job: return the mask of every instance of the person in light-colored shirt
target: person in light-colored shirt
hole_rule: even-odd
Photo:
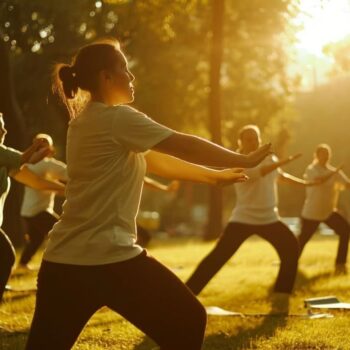
[[[43,191],[26,186],[24,190],[24,194],[21,209],[21,215],[25,222],[27,230],[27,241],[20,258],[19,265],[20,268],[30,268],[28,264],[43,242],[46,236],[58,219],[58,215],[54,210],[55,192]],[[53,156],[55,150],[51,136],[43,133],[36,135],[34,139],[42,139],[46,141],[51,150],[50,154],[38,163],[31,165],[27,165],[28,169],[39,176],[54,181],[58,181],[67,182],[66,166],[63,162],[56,160]]]
[[[308,180],[323,180],[322,184],[318,186],[308,188],[302,211],[301,226],[301,232],[298,237],[300,248],[300,255],[305,246],[322,222],[334,230],[339,237],[339,244],[335,263],[336,265],[336,272],[345,272],[350,232],[350,226],[346,219],[338,212],[337,206],[339,191],[346,188],[350,188],[350,180],[340,168],[335,168],[330,164],[331,154],[332,154],[330,146],[326,144],[319,144],[316,149],[313,162],[306,169],[304,177]]]
[[[50,150],[42,139],[38,139],[33,142],[32,146],[22,153],[13,149],[7,147],[3,145],[7,131],[3,119],[2,113],[0,113],[0,227],[3,224],[3,211],[6,199],[10,189],[10,181],[9,176],[13,177],[17,181],[37,189],[43,189],[61,192],[64,188],[62,185],[56,184],[41,178],[28,170],[22,168],[24,163],[35,163],[39,161],[48,154]],[[15,250],[9,238],[4,231],[0,228],[0,300],[1,302],[5,288],[11,272],[12,267],[15,261]]]
[[[283,171],[280,167],[292,161],[300,156],[299,154],[280,160],[274,155],[270,155],[256,167],[244,170],[250,179],[243,183],[235,183],[236,197],[236,204],[226,227],[213,250],[204,258],[190,277],[186,284],[197,296],[214,276],[235,253],[241,245],[245,241],[252,235],[256,234],[269,242],[276,250],[281,261],[279,272],[274,288],[278,299],[281,294],[288,294],[292,292],[297,270],[299,249],[297,239],[289,228],[281,221],[278,213],[277,188],[277,180],[300,186],[307,186],[316,184],[293,176]],[[254,125],[248,125],[239,130],[239,149],[244,155],[258,148],[261,142],[260,129]],[[285,311],[285,305],[276,305],[275,311]]]
[[[106,306],[120,314],[153,339],[162,349],[201,350],[206,322],[205,309],[183,283],[172,273],[137,244],[136,219],[146,172],[169,179],[186,180],[212,184],[230,183],[247,180],[241,169],[230,169],[234,167],[252,167],[260,163],[269,152],[270,145],[265,145],[248,155],[238,154],[198,137],[177,132],[158,123],[136,109],[126,105],[133,101],[134,89],[132,83],[134,76],[130,73],[127,60],[115,41],[105,41],[90,44],[80,49],[70,65],[58,65],[55,86],[69,109],[71,117],[67,137],[67,167],[68,179],[62,215],[49,234],[48,243],[38,277],[38,288],[35,311],[26,347],[27,350],[52,349],[52,343],[59,350],[71,349],[84,326],[99,308]],[[89,99],[87,105],[79,103],[84,95]],[[211,169],[204,165],[226,168],[222,170]]]

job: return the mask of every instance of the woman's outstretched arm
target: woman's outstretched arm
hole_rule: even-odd
[[[236,182],[242,182],[247,180],[247,176],[242,171],[242,169],[235,169],[215,170],[199,165],[194,164],[169,155],[154,151],[150,151],[145,156],[147,164],[147,172],[159,176],[169,179],[185,180],[215,185],[220,184],[230,184]]]
[[[263,145],[254,152],[247,155],[240,154],[229,150],[216,144],[202,138],[195,136],[176,132],[153,147],[153,150],[173,156],[189,162],[202,165],[226,168],[233,168],[237,167],[244,168],[249,168],[254,167],[260,163],[270,152],[270,144]]]

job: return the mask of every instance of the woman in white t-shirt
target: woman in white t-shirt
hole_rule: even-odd
[[[306,196],[302,212],[301,225],[301,232],[298,237],[300,248],[300,255],[305,245],[316,231],[321,221],[334,230],[339,237],[339,244],[335,263],[337,272],[346,272],[345,266],[347,258],[348,247],[350,231],[350,226],[346,219],[337,211],[337,206],[339,191],[345,188],[350,188],[350,179],[339,168],[337,169],[330,165],[331,149],[329,145],[325,144],[320,144],[316,149],[313,162],[307,168],[304,175],[305,179],[310,180],[323,180],[322,184],[318,186],[308,188],[306,192]]]
[[[68,180],[66,190],[66,199],[61,217],[50,233],[47,247],[39,273],[36,307],[26,349],[31,350],[44,349],[59,350],[70,349],[88,320],[99,308],[106,306],[116,311],[153,339],[163,350],[199,350],[202,345],[206,321],[205,309],[183,283],[171,272],[136,244],[136,218],[146,171],[167,178],[216,184],[245,181],[245,175],[235,169],[214,170],[191,163],[223,167],[249,167],[258,165],[269,152],[269,144],[248,155],[240,155],[200,138],[176,132],[154,121],[135,109],[124,104],[133,101],[133,76],[129,71],[127,61],[116,42],[106,41],[88,45],[79,50],[71,65],[58,66],[58,89],[68,104],[72,117],[67,134],[67,162]],[[90,102],[77,112],[79,97],[84,92],[88,94]]]
[[[281,259],[281,263],[274,289],[276,293],[290,293],[293,288],[297,270],[299,248],[297,240],[292,231],[279,219],[277,203],[277,180],[296,185],[303,186],[315,184],[293,176],[281,170],[280,167],[299,157],[299,155],[289,157],[283,160],[279,160],[272,154],[256,167],[245,171],[249,178],[245,183],[235,184],[236,196],[236,204],[228,224],[214,249],[204,258],[186,283],[195,295],[199,294],[214,276],[233,255],[245,240],[255,234],[263,238],[273,245]],[[252,125],[247,125],[240,130],[239,137],[239,148],[241,153],[246,154],[257,149],[261,142],[259,127]]]
[[[57,221],[59,216],[54,210],[55,193],[53,192],[34,189],[28,186],[25,186],[21,209],[21,215],[26,223],[27,235],[27,241],[20,258],[19,267],[24,268],[29,268],[28,264],[43,242],[48,233]],[[27,166],[30,171],[41,177],[52,181],[67,182],[66,164],[52,157],[55,152],[52,137],[42,133],[35,136],[34,140],[41,139],[46,142],[51,151],[49,155],[36,164]]]

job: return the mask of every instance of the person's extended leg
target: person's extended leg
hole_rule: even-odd
[[[297,271],[299,254],[299,248],[297,239],[289,228],[283,222],[277,222],[272,224],[260,226],[258,234],[272,244],[280,257],[281,263],[279,271],[274,288],[275,292],[284,293],[291,293],[294,285]]]
[[[306,244],[311,238],[312,236],[316,231],[320,223],[319,221],[305,219],[301,217],[301,231],[297,238],[299,245],[299,256],[301,256],[303,250]]]
[[[98,282],[96,271],[99,271],[98,267],[82,266],[59,264],[43,261],[38,278],[38,287],[35,311],[25,350],[70,350],[89,318],[102,306],[98,291]]]
[[[223,233],[219,239],[214,249],[202,260],[188,280],[186,284],[194,294],[198,295],[213,277],[232,256],[238,249],[243,242],[253,233],[250,229],[250,225],[248,225],[237,223],[229,223],[226,227]]]
[[[11,272],[12,267],[15,261],[15,251],[12,244],[10,240],[4,232],[0,228],[0,302],[1,302],[4,291]]]
[[[25,218],[27,224],[28,234],[28,241],[22,253],[20,260],[20,265],[24,265],[28,264],[31,259],[37,251],[40,246],[43,242],[48,233],[52,228],[58,219],[57,215],[51,214],[47,212],[43,212],[31,218]]]
[[[329,216],[325,222],[330,228],[334,230],[339,237],[339,242],[336,260],[336,265],[345,265],[347,260],[348,246],[349,242],[350,228],[349,224],[339,213],[335,212]]]
[[[151,338],[160,346],[161,350],[200,350],[202,346],[206,322],[206,313],[204,308],[187,287],[169,270],[156,260],[149,256],[144,252],[135,258],[121,263],[111,264],[105,271],[105,279],[101,286],[107,306],[119,313]]]

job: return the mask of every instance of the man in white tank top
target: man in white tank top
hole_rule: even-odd
[[[245,240],[256,233],[274,246],[281,260],[281,264],[274,289],[276,293],[291,293],[296,275],[298,263],[298,253],[299,249],[297,240],[292,232],[279,218],[277,203],[277,180],[301,186],[306,186],[315,184],[295,177],[281,170],[281,166],[299,157],[299,155],[289,157],[283,160],[278,160],[277,156],[271,155],[256,167],[244,170],[250,179],[244,183],[235,184],[236,196],[236,204],[228,224],[214,249],[201,262],[186,284],[194,294],[198,294],[233,255]],[[258,148],[261,142],[259,128],[254,125],[248,125],[241,129],[239,136],[240,153],[247,154]]]
[[[58,219],[58,215],[54,211],[55,192],[37,190],[25,185],[24,195],[21,208],[21,215],[25,221],[27,232],[27,242],[21,256],[19,264],[20,267],[29,268],[28,264],[43,242],[46,236]],[[33,139],[43,139],[47,141],[48,146],[52,149],[53,152],[36,164],[27,165],[28,169],[39,176],[54,181],[58,181],[67,182],[67,177],[66,166],[63,162],[56,160],[53,156],[54,151],[52,138],[46,134],[39,134]]]

